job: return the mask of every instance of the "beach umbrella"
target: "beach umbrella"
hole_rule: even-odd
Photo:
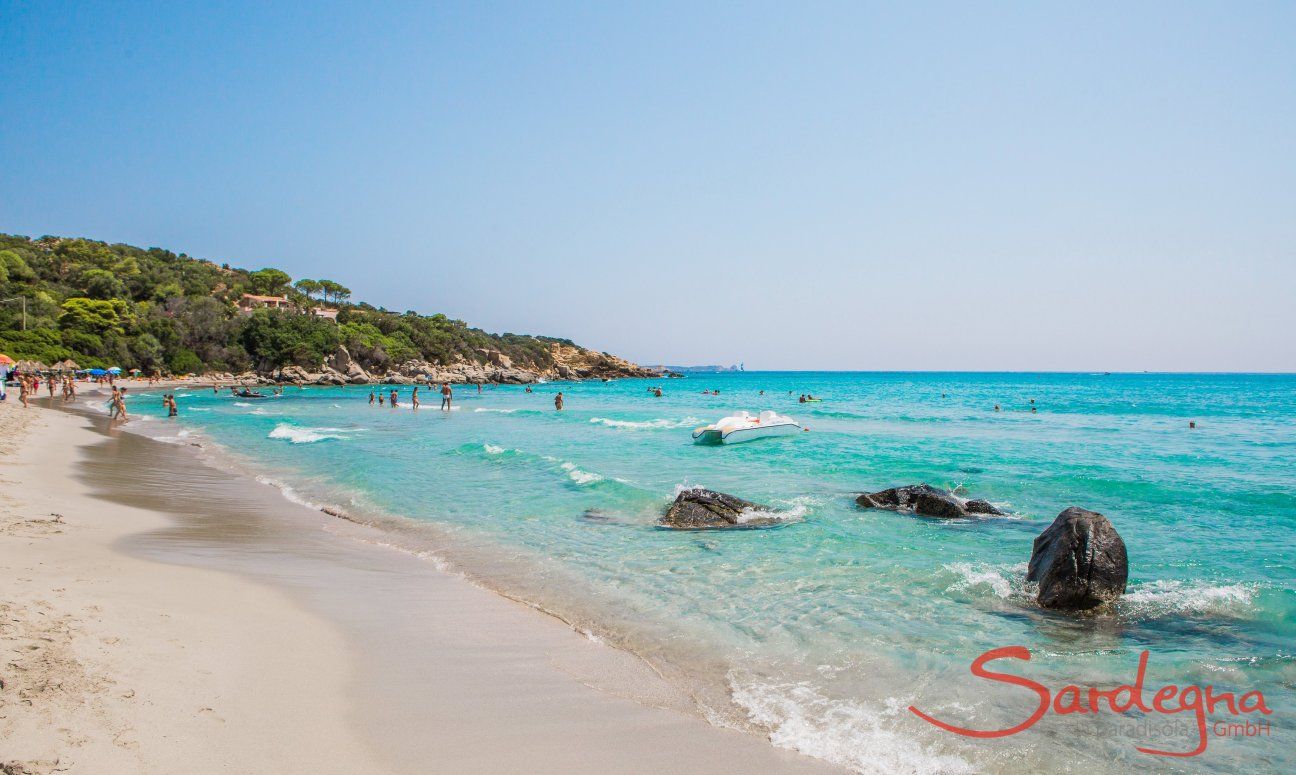
[[[137,374],[141,373],[142,370],[138,368],[133,368],[128,371],[132,374]]]
[[[11,365],[15,363],[15,362],[10,356],[0,353],[0,365]]]
[[[108,373],[116,374],[120,374],[122,370],[121,367],[115,366],[108,369],[107,370]]]
[[[94,376],[102,376],[108,373],[106,370],[99,368],[93,368],[89,370],[90,374]]]
[[[67,370],[75,371],[80,369],[79,365],[71,359],[67,359],[62,364]]]

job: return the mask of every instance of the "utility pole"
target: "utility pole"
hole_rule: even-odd
[[[21,321],[22,331],[27,331],[26,318],[26,301],[25,296],[21,296],[3,300],[0,300],[0,303],[8,303],[14,301],[21,301],[22,312]]]

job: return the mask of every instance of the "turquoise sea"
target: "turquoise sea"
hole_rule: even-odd
[[[420,389],[424,407],[411,412],[408,387],[399,387],[402,407],[369,405],[370,387],[287,389],[283,397],[250,402],[202,389],[176,390],[181,417],[167,421],[158,394],[140,393],[129,401],[139,430],[165,441],[202,444],[300,500],[378,524],[387,542],[444,563],[477,581],[550,610],[586,634],[635,651],[695,694],[699,711],[718,724],[757,730],[777,744],[868,772],[1073,771],[1296,771],[1296,377],[1289,375],[1247,375],[742,372],[653,381],[638,380],[489,387],[456,386],[454,412],[441,412],[434,390]],[[1027,646],[1033,660],[994,663],[1056,690],[1069,683],[1106,688],[1133,681],[1140,651],[1150,650],[1147,697],[1164,684],[1212,684],[1220,691],[1263,691],[1271,716],[1212,715],[1207,753],[1186,760],[1138,753],[1135,746],[1185,752],[1198,743],[1193,716],[1049,715],[1026,732],[996,740],[972,740],[939,730],[908,712],[909,705],[966,728],[1001,729],[1025,720],[1038,701],[1030,690],[972,677],[968,664],[988,648]],[[1042,612],[1023,581],[1033,538],[1071,504],[1105,513],[1126,540],[1130,559],[1130,589],[1114,610],[1087,616]],[[784,518],[776,528],[727,532],[678,532],[656,529],[653,523],[680,488],[701,485],[767,504]],[[922,481],[1000,504],[1011,515],[953,522],[856,508],[854,494]],[[798,436],[723,447],[695,447],[689,431],[740,409],[779,411],[810,428]],[[1267,721],[1269,733],[1252,737],[1216,735],[1213,721]],[[798,404],[801,392],[823,397],[821,404]],[[566,411],[553,411],[556,391],[566,394]]]

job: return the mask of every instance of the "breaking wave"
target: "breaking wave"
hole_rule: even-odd
[[[993,565],[985,563],[953,563],[942,566],[959,578],[947,588],[946,592],[969,591],[979,588],[987,589],[998,598],[1006,600],[1016,596],[1026,596],[1025,576],[1027,569],[1027,563],[1019,563],[1011,565]]]
[[[1224,585],[1214,585],[1199,581],[1164,580],[1141,583],[1127,593],[1117,604],[1117,609],[1122,613],[1141,618],[1150,618],[1177,615],[1210,615],[1239,616],[1252,607],[1258,591],[1257,585],[1240,583]]]
[[[268,438],[286,440],[294,444],[312,443],[327,440],[342,440],[346,438],[344,434],[349,432],[345,429],[333,428],[303,428],[280,422],[267,436]]]

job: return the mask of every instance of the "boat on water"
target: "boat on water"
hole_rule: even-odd
[[[736,414],[723,418],[715,423],[695,429],[692,435],[695,444],[729,444],[745,442],[767,437],[793,435],[801,431],[802,427],[791,419],[771,411],[764,411],[754,416],[745,411],[741,411]]]

